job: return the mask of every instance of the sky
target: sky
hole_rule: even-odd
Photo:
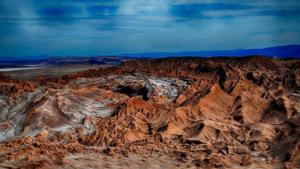
[[[294,0],[176,0],[0,0],[0,57],[13,57],[20,56],[24,57],[38,55],[75,56],[102,55],[114,55],[122,53],[161,52],[171,52],[188,51],[240,49],[260,48],[293,44],[300,44],[300,0]]]

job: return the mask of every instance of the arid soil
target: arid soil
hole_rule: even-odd
[[[13,79],[24,80],[30,80],[39,78],[43,77],[44,78],[53,78],[63,76],[71,73],[88,70],[91,69],[97,69],[101,67],[107,67],[111,65],[87,65],[81,64],[83,65],[53,65],[55,66],[49,65],[41,65],[24,67],[20,68],[16,68],[0,69],[0,73],[4,75],[8,76]]]
[[[0,74],[0,168],[238,168],[292,168],[300,168],[300,60],[281,60],[256,56],[240,58],[177,58],[132,60],[115,67],[104,67],[97,70],[89,70],[57,78],[42,78],[29,81],[15,80]]]

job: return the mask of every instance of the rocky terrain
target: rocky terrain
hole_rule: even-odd
[[[66,57],[52,56],[54,57],[47,56],[50,58],[38,59],[30,59],[21,60],[15,59],[11,60],[3,58],[1,58],[0,63],[0,72],[4,75],[8,76],[13,79],[24,80],[30,80],[40,78],[54,78],[63,76],[68,74],[91,69],[97,69],[103,67],[116,66],[129,59],[128,57],[116,57],[118,56],[110,57],[103,57],[99,56],[91,57]]]
[[[0,168],[254,168],[300,168],[300,59],[279,60],[255,56],[241,58],[175,58],[132,60],[126,61],[118,66],[107,67],[71,74],[58,78],[44,78],[27,81],[14,79],[0,74]]]

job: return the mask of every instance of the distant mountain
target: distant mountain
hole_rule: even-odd
[[[28,65],[41,66],[46,66],[65,65],[80,65],[78,64],[87,65],[118,65],[124,61],[129,59],[127,58],[129,57],[118,57],[114,56],[110,57],[106,56],[88,57],[90,56],[82,57],[73,57],[69,56],[71,57],[52,57],[41,59],[36,59],[38,60],[32,59],[23,59],[17,60],[19,59],[9,60],[0,60],[0,68],[19,67],[27,66]]]
[[[57,57],[56,59],[56,57],[48,59],[47,60],[43,62],[43,64],[50,65],[64,65],[71,64],[69,65],[79,64],[98,65],[103,65],[101,64],[110,65],[117,65],[124,61],[125,59],[126,58],[118,57],[106,57],[100,56],[98,57]]]
[[[163,57],[176,56],[174,57],[183,56],[194,56],[201,57],[199,56],[208,57],[222,56],[237,57],[255,55],[261,55],[269,57],[288,58],[300,58],[300,45],[290,45],[286,46],[282,46],[272,47],[260,49],[247,49],[227,50],[222,50],[202,51],[182,52],[157,52],[147,53],[121,54],[121,56],[136,57]]]
[[[167,57],[182,57],[186,56],[203,57],[214,57],[218,56],[237,57],[258,55],[270,57],[287,58],[300,58],[300,45],[290,45],[286,46],[281,46],[259,49],[248,49],[226,50],[198,51],[184,52],[162,52],[140,53],[131,53],[121,54],[113,56],[56,56],[44,55],[20,57],[0,57],[0,68],[11,67],[16,67],[26,65],[38,65],[42,64],[47,65],[55,65],[78,64],[103,65],[101,64],[117,65],[128,59],[158,58]]]

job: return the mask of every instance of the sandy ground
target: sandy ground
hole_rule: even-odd
[[[103,168],[110,169],[108,168],[121,169],[131,169],[135,168],[150,169],[165,169],[180,168],[178,164],[172,160],[167,158],[153,158],[149,159],[136,156],[127,157],[117,156],[119,157],[112,156],[108,156],[101,154],[75,154],[64,157],[62,161],[65,164],[61,165],[57,164],[58,165],[52,164],[46,165],[41,168],[57,169],[70,168],[75,169],[79,169],[83,168],[88,169]],[[20,167],[20,168],[24,167],[28,168],[32,167],[33,168],[40,167],[34,164],[44,161],[44,163],[48,163],[46,157],[41,157],[38,161],[30,163],[21,161],[7,162],[0,164],[0,168],[16,168]],[[180,167],[185,168],[190,166]]]
[[[5,75],[8,76],[13,79],[30,80],[40,77],[47,77],[45,78],[54,77],[58,77],[72,73],[73,73],[90,69],[97,69],[101,67],[106,67],[103,65],[64,65],[60,66],[45,66],[18,68],[8,68],[0,69],[0,72]]]

